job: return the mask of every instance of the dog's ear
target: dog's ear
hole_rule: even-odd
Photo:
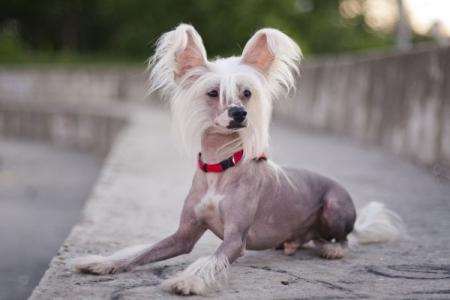
[[[149,60],[149,68],[151,69],[150,78],[150,92],[157,90],[162,90],[163,94],[168,92],[173,89],[184,76],[195,69],[200,69],[206,66],[207,60],[206,51],[203,44],[202,39],[193,26],[185,24],[181,24],[172,31],[163,34],[156,44],[156,48],[154,56]]]
[[[273,51],[268,44],[268,38],[266,32],[258,31],[247,43],[244,49],[242,56],[242,62],[246,64],[250,65],[256,68],[264,74],[267,74],[275,58]]]
[[[295,87],[296,79],[299,74],[299,66],[302,55],[300,48],[290,37],[278,30],[268,28],[257,31],[247,43],[243,51],[241,58],[241,62],[254,68],[265,76],[273,88],[273,93],[278,93],[280,88],[288,89]]]
[[[180,78],[190,71],[193,68],[205,66],[207,61],[206,52],[201,37],[193,27],[189,25],[181,25],[177,27],[176,31],[181,30],[180,35],[181,43],[179,48],[175,52],[175,77]]]

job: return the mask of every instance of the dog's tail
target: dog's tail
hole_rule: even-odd
[[[357,214],[357,218],[355,223],[353,232],[349,234],[348,238],[350,245],[377,243],[392,241],[397,239],[406,233],[404,222],[398,214],[387,208],[381,202],[370,202],[367,206],[363,207]]]

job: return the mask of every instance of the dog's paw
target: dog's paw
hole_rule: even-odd
[[[284,254],[290,256],[294,255],[297,251],[300,246],[300,243],[296,242],[284,242],[283,247]]]
[[[71,265],[79,272],[83,273],[100,275],[107,274],[112,274],[127,271],[126,267],[121,264],[117,261],[102,256],[96,255],[89,255],[91,256],[82,257],[71,260]]]
[[[180,272],[173,277],[166,280],[162,283],[163,289],[167,291],[175,294],[184,295],[194,295],[196,294],[201,295],[205,293],[207,289],[205,282],[202,278],[196,275],[184,272]]]
[[[324,244],[320,246],[320,255],[322,258],[329,259],[339,259],[343,257],[345,253],[344,249],[340,243],[324,243]]]

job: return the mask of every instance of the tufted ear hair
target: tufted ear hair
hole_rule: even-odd
[[[167,94],[174,90],[179,83],[187,78],[194,72],[205,67],[207,63],[207,55],[201,37],[194,28],[193,26],[185,24],[180,24],[173,30],[162,35],[156,44],[155,54],[150,58],[149,63],[150,75],[149,79],[150,83],[149,93],[160,89],[163,95]]]
[[[296,80],[300,72],[299,67],[302,56],[300,48],[290,37],[278,30],[267,28],[256,32],[247,43],[243,51],[241,58],[241,63],[249,65],[265,76],[269,84],[272,94],[276,97],[283,91],[288,91],[296,86]]]

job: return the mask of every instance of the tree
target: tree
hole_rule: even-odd
[[[373,31],[366,25],[362,16],[350,20],[343,18],[339,12],[339,1],[335,0],[190,0],[45,0],[37,1],[15,0],[3,0],[0,16],[0,32],[11,20],[17,23],[17,33],[21,41],[32,51],[48,51],[55,53],[66,51],[82,54],[108,56],[143,61],[151,54],[153,44],[162,33],[171,29],[181,22],[192,23],[203,37],[210,56],[238,54],[250,36],[260,27],[274,27],[284,31],[298,41],[305,53],[330,53],[360,50],[376,47],[385,47],[394,44],[391,35]]]

